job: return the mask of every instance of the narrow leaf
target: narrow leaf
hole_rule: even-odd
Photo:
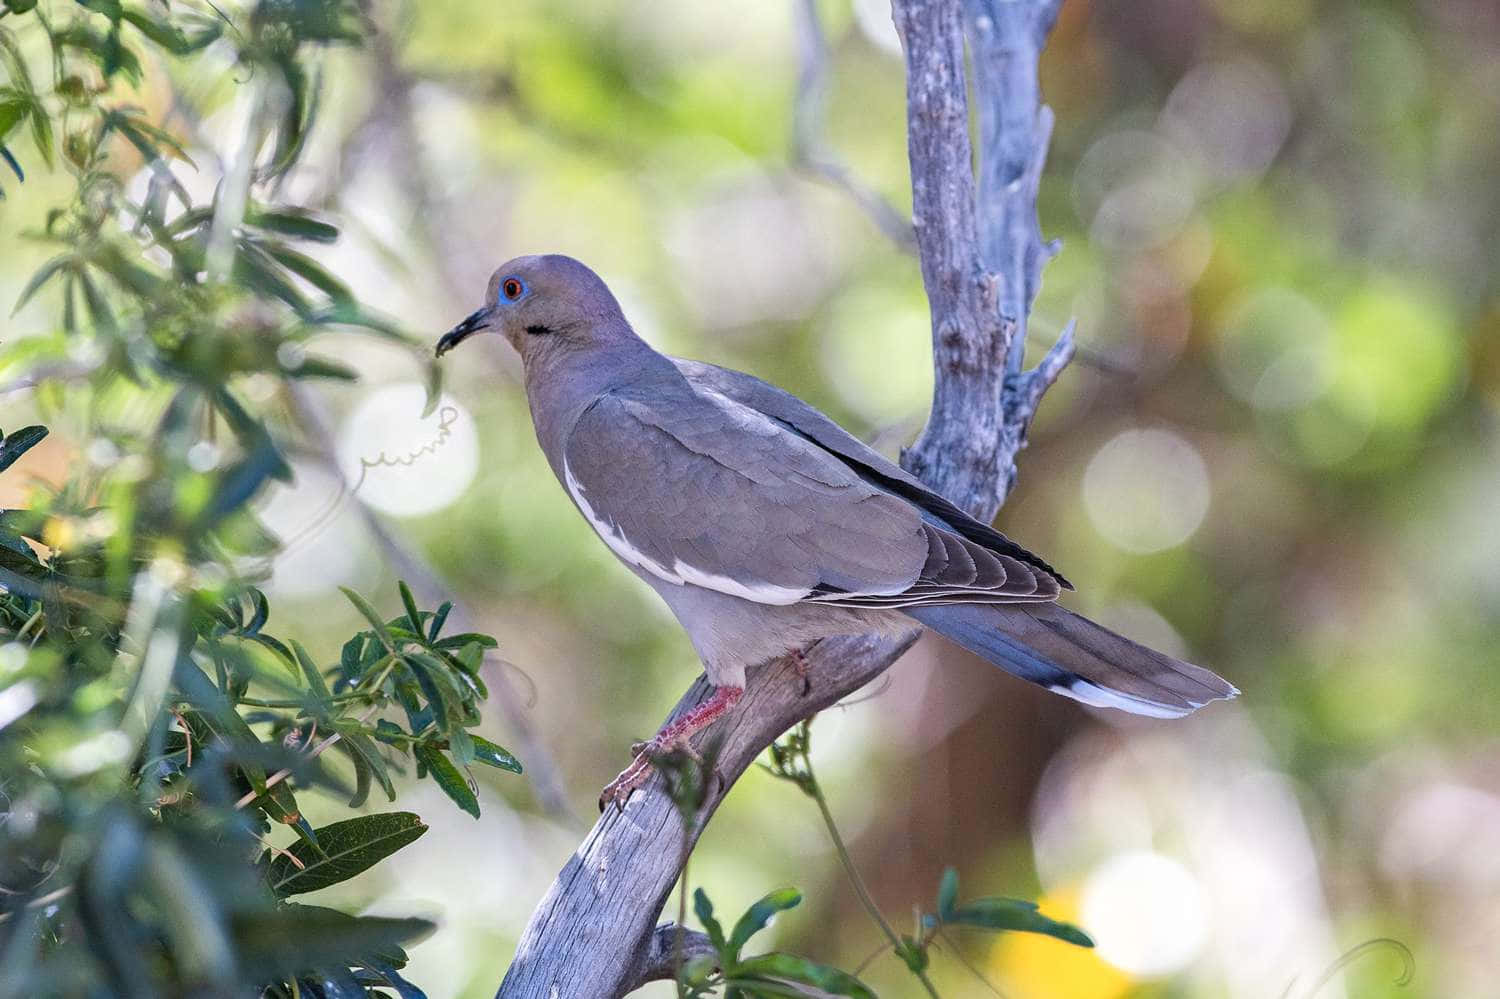
[[[421,616],[410,588],[405,581],[398,581],[398,588],[409,621],[414,634],[420,636],[423,631],[422,627]]]
[[[451,601],[444,601],[439,607],[429,624],[428,637],[429,642],[435,642],[452,609],[453,605]]]
[[[279,897],[317,890],[353,878],[386,857],[423,835],[428,828],[417,815],[406,811],[362,816],[323,826],[316,830],[321,856],[300,842],[271,860],[267,872],[268,882]],[[292,858],[303,865],[300,870]]]
[[[712,902],[701,887],[694,890],[694,908],[696,916],[721,956],[726,956],[727,942],[721,925],[715,916]]]
[[[48,429],[39,425],[30,425],[14,432],[0,441],[0,472],[6,470],[27,451],[47,436]]]
[[[800,904],[803,895],[795,889],[785,888],[771,892],[753,904],[738,920],[728,941],[728,950],[737,960],[739,952],[751,937],[765,928],[776,913],[790,909]]]
[[[419,761],[423,763],[441,789],[461,808],[477,819],[480,815],[480,806],[476,795],[459,769],[440,751],[429,745],[419,744],[414,747],[414,752]]]
[[[299,665],[307,682],[310,693],[320,701],[325,701],[331,696],[322,674],[305,649],[299,642],[293,640],[291,644]]]
[[[474,745],[475,760],[482,763],[517,774],[523,773],[522,763],[506,749],[480,736],[471,734],[470,736]]]
[[[63,254],[49,260],[40,267],[23,288],[12,311],[12,315],[19,311],[42,286],[64,267],[72,263],[72,254]]]
[[[740,962],[726,977],[737,981],[756,976],[763,976],[812,986],[832,995],[849,996],[859,999],[874,999],[874,993],[858,979],[844,971],[814,962],[804,957],[782,953],[769,953]]]
[[[383,620],[368,601],[354,590],[348,587],[339,587],[346,597],[366,619],[370,624],[372,630],[388,651],[396,652],[396,645]]]
[[[282,235],[328,243],[335,242],[340,232],[334,225],[316,219],[300,208],[252,209],[246,215],[245,222],[251,226]]]
[[[957,908],[946,921],[951,924],[986,929],[1036,933],[1050,936],[1081,947],[1094,947],[1092,939],[1078,927],[1068,923],[1054,920],[1039,913],[1035,904],[1026,900],[998,897],[988,897],[973,900]]]
[[[240,966],[254,970],[265,980],[273,980],[275,976],[299,974],[309,967],[360,964],[369,959],[380,959],[399,949],[398,944],[414,941],[432,931],[434,925],[426,920],[355,917],[327,908],[294,904],[280,907],[276,910],[235,916],[233,926]]]
[[[956,869],[950,866],[946,868],[941,878],[937,898],[937,910],[939,918],[944,921],[950,921],[953,913],[957,897],[959,883]]]

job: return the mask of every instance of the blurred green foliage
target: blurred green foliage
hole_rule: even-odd
[[[316,67],[326,46],[361,40],[362,17],[345,3],[259,3],[247,7],[8,3],[0,26],[0,136],[11,168],[31,157],[72,177],[74,193],[28,236],[54,252],[25,282],[16,308],[41,295],[56,303],[55,334],[5,344],[4,367],[34,373],[43,408],[88,412],[89,452],[57,490],[37,490],[27,507],[0,511],[0,885],[0,980],[7,995],[162,994],[421,995],[399,972],[408,959],[401,946],[431,929],[428,921],[355,916],[286,899],[352,878],[427,831],[413,813],[364,814],[314,828],[296,795],[318,786],[362,807],[374,786],[394,802],[394,775],[411,766],[476,818],[481,806],[466,769],[477,762],[519,774],[521,764],[505,749],[471,732],[487,691],[479,669],[491,636],[443,633],[452,605],[424,611],[401,584],[402,615],[389,620],[354,590],[345,592],[366,623],[329,666],[269,630],[270,602],[253,584],[278,544],[247,504],[272,480],[290,480],[285,429],[243,398],[246,380],[352,379],[347,366],[304,354],[304,341],[333,325],[425,350],[359,306],[343,283],[290,244],[334,241],[338,230],[299,206],[268,200],[305,145],[317,103]],[[226,172],[209,203],[196,204],[173,172],[189,159],[174,134],[120,94],[162,84],[172,68],[190,74],[214,44],[249,79],[245,157]],[[36,424],[0,436],[0,473],[47,436]],[[135,161],[150,173],[143,199],[129,196],[124,172]],[[270,842],[281,826],[296,835],[286,848]]]

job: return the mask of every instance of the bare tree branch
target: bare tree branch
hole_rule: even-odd
[[[1051,117],[1040,113],[1034,74],[1037,56],[1057,10],[1057,0],[969,5],[970,44],[975,47],[976,86],[987,175],[977,186],[972,169],[964,70],[964,0],[894,0],[894,17],[905,51],[915,235],[931,308],[936,386],[928,427],[902,460],[925,482],[983,520],[993,519],[1014,478],[1014,461],[1037,403],[1072,357],[1071,325],[1036,371],[1006,370],[1017,327],[1035,296],[1041,267],[1051,250],[1041,243],[1035,220],[1035,193]],[[698,823],[687,831],[656,776],[619,811],[605,812],[534,910],[500,990],[498,999],[612,999],[639,985],[659,967],[658,917],[694,841],[734,782],[766,747],[795,722],[841,699],[876,678],[916,641],[915,630],[895,640],[862,635],[821,641],[807,654],[810,691],[801,695],[801,680],[791,663],[779,660],[748,670],[745,694],[711,734],[722,740],[716,773],[723,779],[711,788]],[[1006,89],[1013,74],[999,65],[1005,52],[1019,52],[1032,77],[1024,88]],[[707,698],[711,688],[701,676],[672,712],[673,720]],[[1012,150],[1021,150],[1020,169],[1008,174],[1001,168]],[[1024,11],[995,18],[991,5]],[[803,93],[815,92],[817,76],[802,81]]]
[[[648,939],[646,951],[640,961],[636,976],[626,985],[625,992],[630,992],[652,981],[675,978],[678,958],[684,963],[702,957],[716,958],[717,953],[710,938],[704,933],[689,929],[682,930],[682,946],[680,955],[676,950],[679,927],[673,923],[664,923],[656,928]]]

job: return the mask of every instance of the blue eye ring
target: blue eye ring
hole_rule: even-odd
[[[523,281],[517,277],[512,276],[504,279],[500,285],[500,293],[507,301],[515,301],[524,295],[526,287]]]

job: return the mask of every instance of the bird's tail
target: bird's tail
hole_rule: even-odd
[[[1239,690],[1210,671],[1152,650],[1050,602],[1038,604],[962,604],[910,607],[904,611],[925,626],[1017,676],[1083,702],[1155,717],[1180,717],[1213,700],[1235,697]]]

